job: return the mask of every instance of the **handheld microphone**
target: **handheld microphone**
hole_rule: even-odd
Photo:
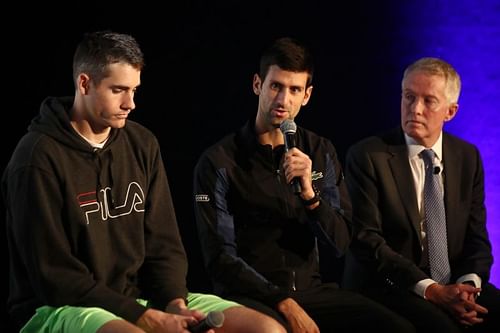
[[[224,316],[223,312],[219,311],[210,311],[205,318],[194,325],[188,327],[188,330],[193,333],[201,333],[213,328],[217,328],[222,327],[224,320]]]
[[[280,129],[283,134],[284,138],[285,146],[285,152],[292,148],[296,147],[296,139],[295,135],[297,127],[294,121],[290,119],[285,119],[280,125]],[[299,179],[296,177],[292,179],[292,184],[295,194],[301,194],[301,184]]]

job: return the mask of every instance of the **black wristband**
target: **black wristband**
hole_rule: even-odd
[[[310,199],[306,200],[301,198],[302,203],[307,207],[308,206],[310,206],[320,201],[321,197],[320,196],[320,192],[316,187],[313,183],[313,185],[314,197]]]
[[[306,206],[310,206],[320,201],[320,196],[316,193],[315,193],[314,197],[310,199],[306,200],[301,198],[302,203]]]

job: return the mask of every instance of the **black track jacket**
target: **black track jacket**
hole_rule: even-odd
[[[208,271],[213,280],[215,292],[221,295],[245,295],[273,306],[296,290],[305,290],[321,283],[318,258],[318,246],[330,255],[342,256],[348,247],[351,239],[351,206],[336,152],[330,141],[300,127],[296,133],[297,147],[312,158],[312,181],[319,191],[322,200],[319,206],[311,211],[306,210],[299,198],[294,194],[291,185],[286,183],[282,165],[284,145],[277,147],[273,150],[270,145],[261,145],[257,142],[253,122],[249,122],[237,132],[226,137],[204,152],[195,168],[194,181],[195,211],[202,249]]]

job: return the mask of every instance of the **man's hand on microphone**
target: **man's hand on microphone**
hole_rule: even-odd
[[[198,310],[191,310],[187,308],[186,304],[184,299],[178,298],[170,301],[165,310],[165,312],[180,315],[189,318],[187,322],[187,326],[188,332],[190,332],[189,328],[195,325],[204,319],[207,315],[202,312]],[[214,333],[214,330],[211,329],[205,332],[208,333]]]
[[[197,322],[200,321],[206,317],[206,315],[202,312],[198,310],[192,310],[188,309],[185,302],[183,298],[180,298],[170,301],[165,310],[165,312],[181,315],[189,317],[193,317],[195,318]]]
[[[284,154],[284,159],[283,166],[287,182],[291,183],[294,178],[299,178],[302,186],[302,191],[311,194],[311,198],[314,196],[314,192],[312,186],[311,174],[312,170],[312,162],[308,155],[304,153],[297,148],[293,148]]]
[[[146,332],[151,333],[162,333],[166,332],[185,333],[189,333],[188,327],[195,324],[197,321],[197,319],[191,316],[186,316],[169,313],[164,312],[159,310],[148,308],[143,314],[135,324]],[[213,333],[215,332],[212,329],[211,331]]]
[[[297,148],[293,148],[285,153],[283,166],[286,179],[289,184],[295,178],[299,179],[301,184],[302,189],[300,196],[303,201],[307,201],[314,198],[316,194],[312,185],[312,162],[309,156],[304,153]],[[319,202],[315,202],[306,208],[312,209],[319,205]]]
[[[162,333],[166,332],[185,333],[190,333],[189,327],[193,326],[206,317],[201,311],[188,309],[183,299],[179,298],[171,301],[166,307],[165,312],[154,309],[147,309],[137,321],[136,325],[148,333]],[[216,333],[212,328],[205,333]]]

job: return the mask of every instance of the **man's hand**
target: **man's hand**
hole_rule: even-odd
[[[479,314],[487,314],[488,310],[475,302],[476,295],[480,292],[480,288],[477,288],[468,284],[463,284],[441,285],[436,283],[429,286],[426,291],[426,298],[433,303],[441,307],[451,314],[462,324],[469,326],[483,322],[482,318],[478,317]]]
[[[148,333],[162,333],[166,332],[181,333],[189,333],[188,327],[195,324],[197,321],[197,319],[191,316],[186,316],[163,312],[163,311],[152,309],[147,309],[143,314],[137,321],[136,325]],[[211,330],[207,332],[215,333]]]
[[[313,198],[315,194],[312,184],[312,162],[309,156],[304,153],[297,148],[292,148],[284,155],[284,159],[283,166],[287,182],[291,183],[294,178],[300,179],[302,191],[300,195],[303,200],[308,200]],[[308,208],[310,209],[315,208],[320,203],[317,203]]]
[[[320,333],[319,329],[316,324],[302,308],[291,298],[287,298],[279,303],[277,307],[280,312],[284,315],[288,322],[291,328],[293,333]]]
[[[192,310],[188,309],[186,305],[185,300],[181,298],[177,298],[169,302],[165,310],[165,312],[194,318],[195,320],[194,322],[190,321],[190,326],[200,321],[206,317],[206,314],[198,310]],[[210,330],[206,332],[213,332],[213,330]]]
[[[206,315],[200,311],[196,310],[192,310],[188,309],[185,303],[184,299],[180,298],[173,300],[169,302],[164,312],[171,313],[186,316],[190,316],[196,318],[198,321],[203,319]]]

